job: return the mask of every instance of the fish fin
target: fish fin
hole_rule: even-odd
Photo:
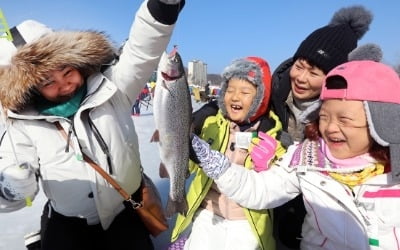
[[[169,178],[169,175],[167,170],[164,164],[162,163],[160,163],[159,170],[159,174],[160,178]]]
[[[190,173],[189,169],[187,169],[185,177],[187,180],[189,178],[191,174]]]
[[[164,80],[163,82],[162,80],[161,86],[166,89],[167,89],[167,87]]]
[[[186,216],[187,215],[188,207],[187,201],[185,197],[182,201],[174,201],[169,197],[167,202],[166,209],[165,213],[167,218],[171,218],[174,214],[179,213],[184,216]],[[186,197],[186,196],[187,195],[183,196]]]
[[[151,138],[150,142],[159,142],[159,131],[157,130],[155,130]]]

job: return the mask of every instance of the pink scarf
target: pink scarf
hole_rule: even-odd
[[[331,167],[334,168],[341,168],[339,169],[348,168],[353,168],[357,166],[368,166],[376,162],[371,156],[367,153],[350,158],[342,159],[338,159],[333,156],[330,151],[328,147],[321,137],[320,140],[320,148],[322,152],[328,160],[332,163]]]

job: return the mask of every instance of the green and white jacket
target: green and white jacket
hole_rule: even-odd
[[[213,184],[213,180],[207,177],[200,167],[192,162],[190,163],[191,172],[195,175],[189,187],[187,195],[188,207],[189,207],[187,216],[184,216],[178,213],[175,226],[172,232],[171,241],[176,241],[181,233],[191,224],[194,214],[199,208],[202,202]],[[275,241],[272,235],[272,210],[263,209],[258,210],[243,208],[244,213],[259,243],[260,249],[267,250],[265,249],[271,250],[275,249]],[[219,151],[225,153],[229,147],[228,143],[230,136],[230,121],[224,118],[220,111],[219,111],[217,115],[208,117],[204,123],[200,137],[206,141],[211,142],[211,148]],[[270,110],[269,116],[263,118],[269,120],[270,125],[266,132],[270,135],[276,138],[282,128],[282,126],[277,116]],[[253,168],[251,157],[247,155],[244,166],[249,169]],[[280,157],[285,151],[278,142],[279,147],[276,151],[277,157]]]

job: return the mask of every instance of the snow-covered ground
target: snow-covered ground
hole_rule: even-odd
[[[24,250],[25,248],[23,239],[24,235],[39,229],[41,212],[46,199],[42,193],[40,193],[33,202],[33,205],[11,213],[0,213],[0,250]],[[153,179],[160,191],[164,204],[165,204],[168,196],[169,188],[169,181],[166,179],[161,179],[158,175],[158,171],[160,160],[158,154],[157,143],[150,143],[150,139],[154,131],[154,120],[151,105],[148,108],[142,107],[141,116],[137,117],[133,117],[139,139],[141,159],[145,172]],[[154,239],[155,250],[162,250],[166,249],[169,243],[169,238],[172,227],[171,225],[169,230],[164,232]],[[197,103],[193,100],[193,109],[195,110],[205,103]],[[174,222],[174,218],[170,218],[170,224]]]

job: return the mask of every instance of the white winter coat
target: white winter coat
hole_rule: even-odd
[[[110,150],[113,176],[124,189],[133,194],[137,190],[141,181],[141,167],[138,139],[131,116],[131,108],[136,98],[156,67],[162,53],[167,47],[174,25],[165,25],[158,22],[152,17],[147,8],[145,1],[139,9],[132,25],[129,37],[117,64],[107,69],[103,74],[97,73],[89,77],[87,81],[87,95],[79,108],[72,121],[61,117],[39,115],[37,111],[32,108],[26,109],[19,113],[8,112],[8,116],[11,120],[8,132],[12,136],[4,135],[0,147],[0,170],[15,163],[11,142],[15,146],[19,162],[28,162],[40,172],[43,190],[56,211],[66,216],[75,216],[87,219],[89,224],[101,223],[104,229],[108,228],[115,216],[123,209],[122,196],[86,163],[78,158],[79,153],[78,142],[82,150],[86,154],[108,172],[107,159],[94,135],[93,130],[89,125],[88,120],[92,121]],[[25,201],[11,202],[0,198],[0,211],[4,212],[17,210],[25,206]],[[59,121],[67,133],[73,127],[74,131],[70,136],[75,148],[66,152],[67,142],[52,122]],[[93,198],[88,197],[93,194]]]
[[[370,179],[364,184],[354,187],[353,191],[346,186],[336,181],[329,176],[315,171],[307,171],[303,173],[297,173],[296,169],[289,166],[295,146],[291,146],[285,156],[278,161],[277,165],[266,171],[258,173],[233,164],[228,170],[215,181],[222,192],[243,206],[254,209],[272,208],[283,204],[302,192],[307,213],[302,229],[302,236],[301,249],[352,249],[356,250],[369,249],[400,249],[400,183],[392,184],[390,173],[376,176]]]

